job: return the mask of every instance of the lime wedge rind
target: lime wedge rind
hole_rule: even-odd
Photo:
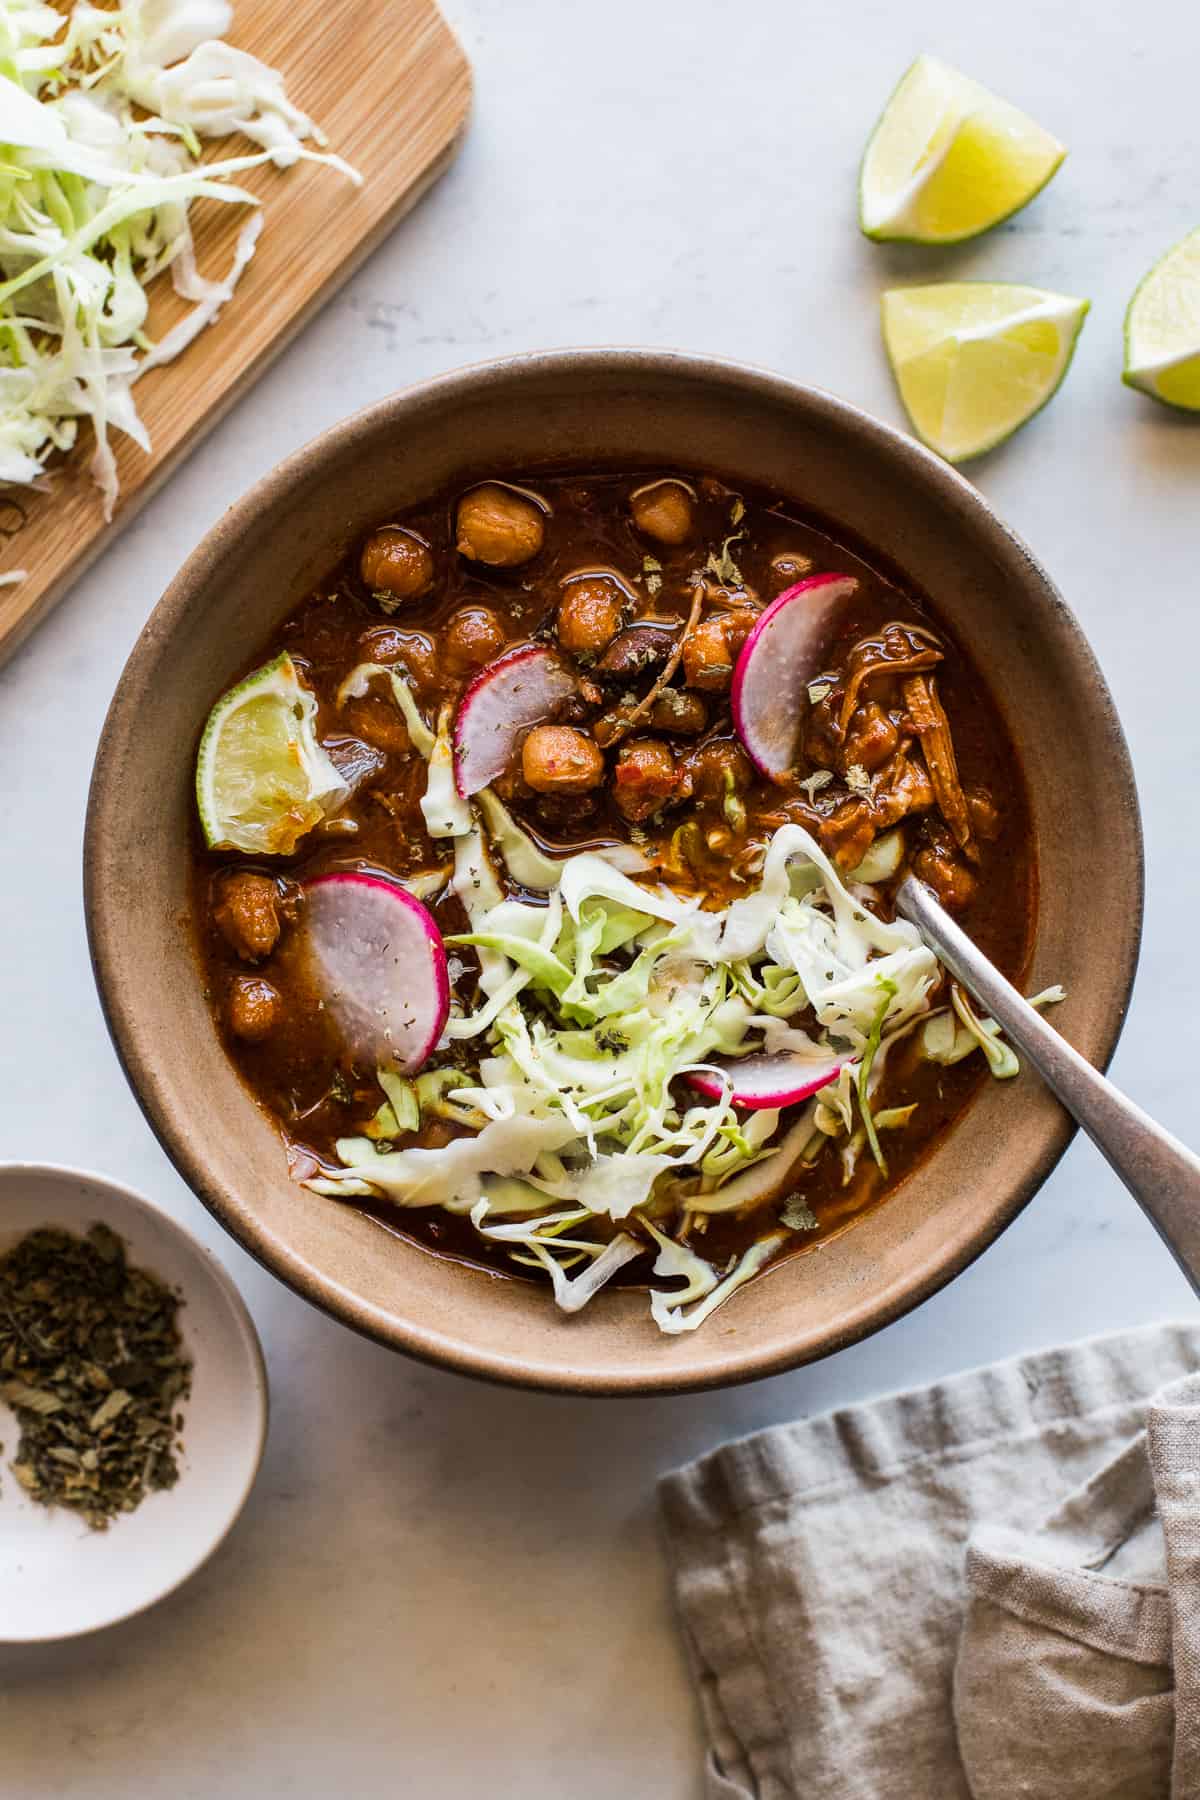
[[[291,656],[286,651],[236,684],[213,707],[201,738],[196,761],[196,799],[202,829],[209,848],[239,850],[253,854],[289,854],[301,837],[347,796],[348,788],[316,737],[317,698],[303,685]],[[256,743],[236,742],[236,724],[253,707],[261,727]]]
[[[888,290],[881,299],[884,341],[900,395],[917,436],[946,460],[956,464],[981,456],[1006,441],[1040,412],[1059,390],[1069,368],[1090,303],[1086,300],[1012,284],[963,282]],[[1034,348],[1027,342],[1031,336],[1045,340]],[[971,360],[987,365],[972,374]],[[975,311],[980,322],[962,324]]]
[[[951,245],[968,241],[1008,222],[1040,195],[1049,184],[1067,156],[1067,149],[1063,145],[1057,157],[1040,180],[1006,210],[989,217],[986,223],[948,235],[932,239],[917,232],[894,228],[870,227],[860,221],[861,232],[873,242],[921,245]]]
[[[891,94],[866,146],[859,171],[859,227],[870,240],[948,244],[965,241],[1008,220],[1041,193],[1063,162],[1067,148],[1018,108],[933,56],[923,55],[910,65]]]
[[[1161,385],[1164,377],[1185,376],[1190,385],[1193,381],[1200,396],[1200,349],[1188,356],[1168,359],[1156,365],[1138,370],[1123,369],[1121,380],[1125,385],[1176,411],[1189,412],[1200,411],[1200,397],[1195,402],[1174,399],[1162,391]]]
[[[1124,320],[1123,383],[1175,411],[1193,413],[1200,411],[1200,227],[1172,246],[1145,275],[1132,295]]]

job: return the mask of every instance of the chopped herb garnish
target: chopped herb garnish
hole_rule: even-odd
[[[819,1221],[809,1206],[799,1194],[793,1194],[786,1201],[779,1215],[781,1223],[788,1229],[795,1232],[815,1230],[819,1228]]]
[[[745,534],[744,530],[738,530],[726,537],[719,552],[710,551],[704,566],[705,571],[724,586],[741,587],[745,585],[740,568],[730,551],[730,546],[740,540]]]
[[[177,1406],[190,1390],[191,1362],[183,1348],[176,1321],[181,1299],[152,1273],[128,1266],[123,1240],[99,1222],[82,1238],[56,1228],[35,1229],[0,1259],[0,1395],[15,1412],[21,1431],[13,1473],[32,1500],[73,1509],[94,1529],[104,1529],[119,1513],[132,1511],[150,1490],[170,1488],[176,1481]]]

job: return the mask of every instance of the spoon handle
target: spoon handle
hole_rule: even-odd
[[[953,921],[925,884],[909,876],[896,892],[896,909],[915,925],[943,963],[1000,1026],[1015,1049],[1033,1065],[1054,1094],[1087,1133],[1151,1220],[1192,1286],[1200,1295],[1200,1159],[1122,1094],[1047,1023]]]

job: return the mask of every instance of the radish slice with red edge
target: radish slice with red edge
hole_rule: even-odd
[[[576,679],[552,652],[539,646],[525,646],[506,653],[475,676],[462,696],[454,721],[453,743],[457,792],[465,798],[479,792],[509,768],[520,735],[531,727],[550,720],[560,705],[576,691]]]
[[[780,1052],[773,1054],[763,1053],[724,1061],[714,1060],[714,1067],[723,1069],[731,1079],[733,1104],[746,1110],[780,1109],[806,1101],[837,1077],[842,1067],[857,1060],[854,1056],[832,1056],[823,1064],[812,1057],[792,1052]],[[711,1100],[720,1100],[725,1086],[716,1075],[706,1070],[695,1070],[686,1075],[689,1085]]]
[[[772,780],[783,781],[795,767],[809,684],[820,671],[838,611],[857,590],[856,578],[830,573],[812,575],[782,592],[760,616],[738,655],[732,682],[731,703],[734,722],[743,745],[760,773]]]
[[[332,872],[304,883],[304,905],[298,929],[299,945],[329,1015],[357,1060],[376,1067],[389,1065],[409,1075],[421,1067],[436,1047],[448,1018],[450,998],[447,962],[441,934],[429,910],[399,885],[376,876],[358,872]]]

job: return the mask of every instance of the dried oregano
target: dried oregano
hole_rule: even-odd
[[[26,1491],[39,1502],[73,1508],[94,1528],[103,1529],[117,1514],[134,1510],[148,1490],[168,1488],[177,1481],[176,1444],[181,1421],[175,1408],[190,1390],[191,1367],[178,1330],[179,1297],[148,1271],[129,1267],[122,1239],[99,1222],[82,1238],[58,1229],[36,1229],[0,1259],[0,1395],[16,1413],[21,1435],[12,1471]]]

